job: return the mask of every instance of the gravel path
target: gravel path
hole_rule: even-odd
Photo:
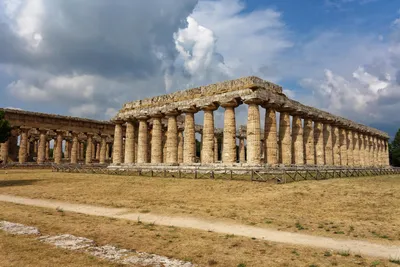
[[[387,246],[364,241],[360,241],[348,239],[339,239],[287,232],[274,230],[220,221],[214,221],[201,219],[190,217],[164,216],[149,213],[145,214],[139,213],[131,213],[128,209],[120,208],[110,208],[88,205],[70,203],[57,201],[25,198],[9,195],[0,195],[0,201],[53,209],[60,208],[66,211],[75,212],[90,215],[108,217],[136,221],[139,219],[143,222],[161,225],[190,228],[207,231],[211,231],[226,234],[232,234],[241,236],[252,237],[269,241],[298,245],[302,245],[339,251],[347,250],[352,253],[362,254],[374,257],[379,257],[391,259],[396,259],[400,258],[400,246]]]

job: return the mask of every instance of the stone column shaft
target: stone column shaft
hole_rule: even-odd
[[[214,162],[218,162],[219,158],[218,157],[218,138],[215,134],[214,137]]]
[[[96,158],[95,156],[96,160],[98,160],[100,159],[100,153],[101,143],[99,142],[97,142],[96,147]]]
[[[304,153],[303,132],[303,128],[301,118],[298,116],[293,116],[292,123],[292,164],[299,165],[303,165],[304,163]]]
[[[223,105],[224,109],[225,107],[224,116],[223,143],[222,158],[223,163],[227,164],[231,164],[236,162],[236,128],[235,109],[236,103],[232,105]]]
[[[253,165],[257,165],[261,164],[261,140],[260,117],[259,106],[257,102],[247,102],[248,106],[247,134],[247,163]],[[235,157],[236,155],[236,148],[235,150]],[[235,149],[236,147],[236,141],[235,143]]]
[[[355,166],[354,158],[353,141],[353,134],[351,130],[348,130],[347,133],[347,146],[348,144],[347,151],[348,166]]]
[[[46,143],[48,143],[46,135],[46,131],[42,131],[44,130],[40,131],[39,143],[38,150],[37,163],[39,164],[43,164],[45,160],[46,152]]]
[[[123,140],[122,131],[122,122],[117,122],[115,125],[114,139],[113,152],[113,164],[121,164],[122,162],[122,138]]]
[[[129,164],[133,164],[134,162],[134,156],[135,150],[134,145],[135,128],[134,123],[133,121],[128,121],[126,125],[126,129],[125,146],[125,150],[124,163]]]
[[[304,150],[304,154],[305,164],[308,165],[315,165],[315,157],[314,140],[314,136],[313,123],[311,119],[307,118],[305,119],[304,120],[304,129],[303,136]]]
[[[85,160],[85,164],[89,164],[92,163],[92,150],[93,138],[93,134],[88,133],[87,136],[87,142],[86,151]]]
[[[245,138],[243,137],[242,136],[239,140],[239,159],[240,163],[244,163],[246,162],[245,155],[245,149],[246,151],[245,142]]]
[[[72,133],[72,140],[71,157],[71,164],[77,164],[78,162],[78,155],[79,145],[78,134],[76,133]]]
[[[170,114],[168,117],[167,139],[167,163],[174,164],[178,163],[178,138],[177,119],[177,115],[173,114],[175,115]]]
[[[162,130],[161,117],[154,117],[153,120],[153,125],[151,143],[151,163],[156,164],[162,163],[163,161],[163,146],[162,148],[163,142],[163,135]]]
[[[71,141],[67,140],[65,142],[65,147],[64,156],[65,158],[69,158],[70,156],[70,142]]]
[[[1,144],[1,160],[3,160],[4,164],[6,164],[8,159],[9,143],[9,141],[5,141],[7,142]]]
[[[61,132],[57,132],[57,139],[55,152],[54,159],[54,163],[57,164],[61,164],[62,156],[62,151],[63,133]]]
[[[99,163],[101,164],[105,164],[106,158],[107,149],[107,145],[106,140],[107,136],[103,135],[101,135],[101,143],[100,152]]]
[[[342,165],[341,164],[341,152],[340,147],[339,132],[339,128],[336,126],[332,126],[332,142],[333,160],[333,165],[338,166]]]
[[[333,164],[333,160],[332,141],[332,126],[329,124],[324,124],[323,127],[323,131],[324,147],[324,151],[325,165],[330,166],[334,165]]]
[[[291,151],[291,146],[290,125],[290,116],[288,112],[282,111],[284,112],[280,112],[280,129],[279,134],[280,140],[279,149],[280,147],[279,153],[280,163],[286,165],[290,165],[292,160]]]
[[[339,140],[340,158],[340,165],[343,166],[348,166],[348,162],[347,157],[348,159],[347,150],[348,145],[347,142],[347,134],[345,129],[341,128],[339,130]]]
[[[201,154],[201,163],[204,164],[209,164],[214,162],[214,117],[213,110],[215,109],[204,109],[204,116],[203,135],[203,139],[202,137],[203,144]]]
[[[359,135],[359,140],[358,144],[359,148],[359,166],[365,167],[363,166],[365,166],[364,157],[364,136],[361,132]]]
[[[27,153],[28,135],[28,129],[22,128],[24,129],[21,129],[20,141],[19,154],[19,163],[25,163],[27,159]]]
[[[178,133],[178,163],[183,163],[183,159],[184,155],[183,157],[184,143],[184,139],[183,130],[179,130]]]
[[[324,155],[324,149],[323,130],[323,124],[319,121],[315,121],[314,124],[314,134],[315,154],[315,161],[316,165],[323,165],[325,164]]]
[[[353,134],[353,156],[354,166],[360,166],[360,162],[359,145],[359,136],[358,132],[354,131]]]
[[[196,148],[195,131],[195,127],[194,112],[187,112],[185,113],[184,136],[184,163],[186,164],[190,164],[195,162],[196,156]]]
[[[265,113],[265,124],[264,128],[265,146],[265,163],[267,163],[270,165],[274,165],[278,163],[277,154],[278,149],[277,136],[276,111],[272,108],[268,108],[267,106]]]
[[[148,129],[147,118],[142,118],[140,119],[139,120],[138,139],[138,154],[137,163],[141,164],[143,163],[147,163],[148,153]]]

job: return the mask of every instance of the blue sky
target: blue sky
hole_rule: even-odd
[[[196,86],[249,75],[255,75],[282,85],[289,96],[302,102],[389,132],[392,136],[400,124],[400,118],[392,115],[400,113],[400,2],[393,0],[176,0],[167,1],[161,0],[140,1],[122,0],[117,2],[106,0],[0,0],[0,102],[0,106],[36,111],[103,119],[110,119],[125,102]],[[239,110],[239,123],[245,123],[245,112]],[[216,120],[221,119],[217,113]]]

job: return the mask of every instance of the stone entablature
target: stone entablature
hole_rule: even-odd
[[[279,86],[256,77],[247,77],[238,79],[196,88],[177,92],[170,94],[131,102],[124,105],[114,120],[124,121],[141,117],[161,115],[174,111],[183,112],[188,109],[195,109],[199,110],[210,105],[217,105],[221,106],[232,101],[239,101],[244,102],[252,100],[259,100],[261,106],[266,106],[273,107],[278,111],[285,111],[306,117],[336,125],[339,127],[370,134],[385,139],[389,139],[388,134],[374,128],[362,125],[352,121],[309,106],[304,105],[296,101],[290,99],[282,93],[282,88]]]

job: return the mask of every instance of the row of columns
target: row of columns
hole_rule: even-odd
[[[265,110],[264,143],[261,139],[260,114],[261,101],[257,99],[253,99],[245,101],[248,106],[247,131],[247,147],[243,138],[239,139],[239,161],[244,162],[247,153],[247,164],[254,165],[265,164],[304,165],[355,166],[389,166],[388,141],[375,136],[338,125],[331,121],[308,117],[304,114],[294,112],[283,107],[278,108],[272,105],[264,105]],[[113,163],[118,164],[146,163],[191,164],[195,162],[196,156],[195,121],[194,116],[198,109],[192,108],[181,111],[185,114],[184,131],[179,131],[177,125],[178,112],[172,112],[165,114],[158,114],[151,117],[143,116],[127,122],[121,121],[116,121],[114,140]],[[235,100],[220,104],[224,109],[224,122],[222,146],[222,163],[231,164],[237,162],[236,143],[236,126],[235,109],[239,103]],[[214,104],[201,107],[204,113],[204,122],[202,135],[201,164],[210,164],[218,161],[218,141],[215,135],[214,122],[214,111],[219,107]],[[163,131],[161,120],[165,115],[168,119],[167,130]],[[123,148],[123,137],[122,126],[126,122],[125,148]],[[279,124],[277,124],[276,115],[280,111]],[[152,129],[149,129],[149,119],[152,119]]]
[[[111,146],[107,141],[107,135],[101,135],[101,141],[96,143],[93,138],[93,134],[89,133],[86,134],[87,138],[86,143],[77,137],[82,133],[72,132],[68,137],[64,131],[55,131],[56,135],[54,141],[53,152],[54,164],[61,164],[63,157],[63,142],[65,139],[64,156],[65,159],[69,159],[71,163],[76,164],[80,160],[85,160],[85,164],[89,164],[96,160],[103,165],[109,158]],[[39,135],[38,139],[29,139],[29,131],[32,129],[21,127],[17,129],[13,129],[12,135],[7,142],[0,144],[0,160],[6,162],[11,155],[13,160],[18,158],[18,162],[22,164],[28,161],[28,156],[32,155],[36,155],[36,160],[38,164],[42,164],[49,159],[50,142],[47,134],[48,130],[46,129],[38,129]],[[19,145],[18,156],[13,157],[13,150],[17,149],[18,134],[20,142]]]

